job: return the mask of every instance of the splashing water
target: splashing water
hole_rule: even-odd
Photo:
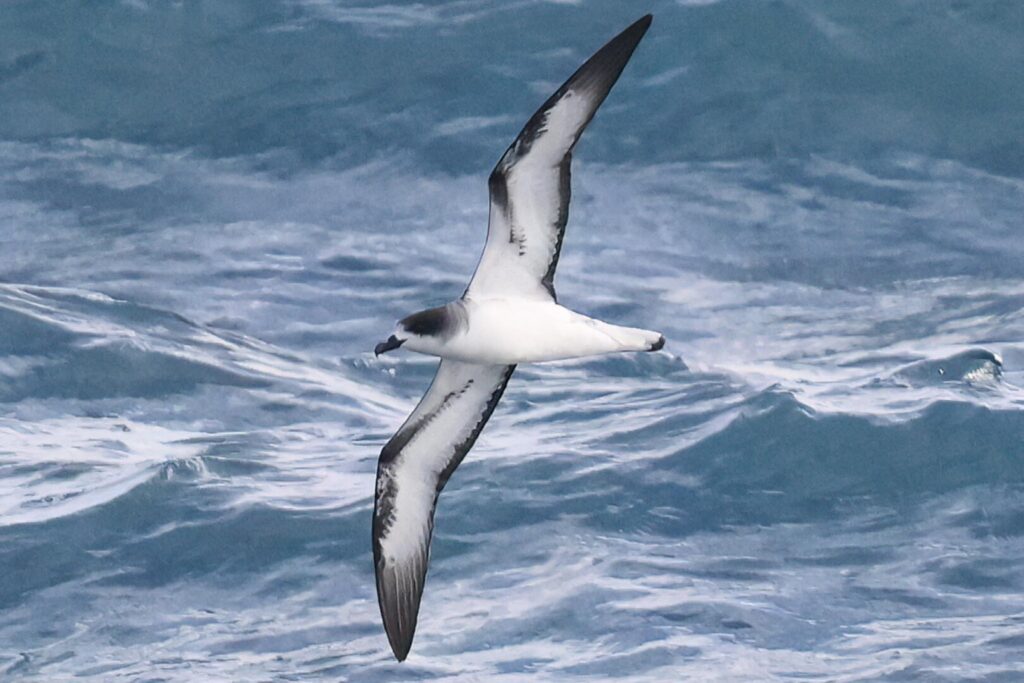
[[[486,173],[532,110],[586,55],[641,12],[612,2],[258,3],[161,4],[139,1],[65,8],[15,3],[0,8],[0,664],[4,680],[542,680],[719,681],[1018,680],[1024,634],[1024,256],[1020,62],[1024,19],[1020,6],[994,3],[655,2],[653,30],[578,148],[572,209],[557,284],[561,301],[594,317],[665,331],[666,352],[521,367],[490,424],[442,496],[416,646],[405,665],[393,664],[379,623],[368,539],[377,452],[429,384],[434,361],[406,355],[373,359],[372,348],[398,317],[459,295],[475,265],[486,229]]]

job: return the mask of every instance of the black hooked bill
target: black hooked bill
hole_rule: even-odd
[[[395,335],[391,335],[386,341],[376,344],[374,351],[376,357],[388,351],[398,348],[403,344],[405,340],[399,340]]]

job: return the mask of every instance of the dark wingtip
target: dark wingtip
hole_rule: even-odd
[[[610,40],[587,60],[546,104],[542,111],[559,98],[566,89],[584,88],[588,89],[592,88],[599,92],[595,107],[599,107],[618,78],[651,24],[653,17],[648,13],[633,23]]]
[[[637,45],[643,37],[653,21],[653,14],[646,14],[622,31],[608,42],[599,52],[605,51],[614,52],[621,50],[625,53],[622,66],[629,58]]]
[[[666,339],[664,335],[660,335],[658,340],[652,344],[648,351],[658,351],[662,349],[665,345]]]
[[[503,207],[508,203],[508,190],[504,183],[504,175],[517,158],[527,154],[534,140],[546,131],[546,114],[570,91],[588,91],[590,96],[589,111],[584,120],[580,122],[567,152],[571,152],[580,136],[618,79],[652,22],[654,16],[646,14],[608,41],[573,73],[541,106],[529,119],[515,140],[498,162],[489,180],[492,202]],[[565,158],[567,164],[571,157],[567,154]]]
[[[404,594],[400,592],[395,569],[385,569],[379,572],[378,591],[378,599],[386,635],[395,658],[400,662],[404,661],[410,652],[415,633],[420,595],[419,586],[413,587],[414,595]]]
[[[620,33],[620,36],[631,36],[635,42],[638,42],[646,32],[650,26],[653,20],[653,15],[648,13],[636,21]]]
[[[401,662],[405,661],[411,649],[411,647],[413,640],[411,633],[407,638],[400,636],[393,640],[389,638],[389,642],[393,653],[397,661]]]

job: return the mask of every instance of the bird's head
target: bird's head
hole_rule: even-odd
[[[374,351],[377,356],[402,346],[410,350],[438,356],[438,351],[457,324],[457,318],[450,305],[417,312],[404,318],[398,322],[394,331],[386,340],[376,345]]]

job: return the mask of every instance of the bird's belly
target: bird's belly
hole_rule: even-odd
[[[602,329],[603,324],[571,311],[552,302],[533,302],[490,300],[468,306],[467,325],[463,333],[449,341],[442,356],[466,362],[493,364],[510,364],[556,360],[601,354],[621,349],[621,344]]]

